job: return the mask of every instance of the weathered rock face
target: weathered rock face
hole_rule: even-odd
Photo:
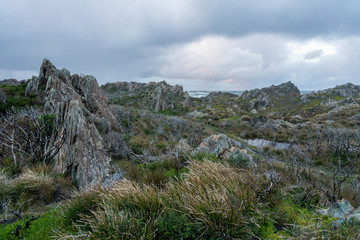
[[[252,157],[247,150],[237,148],[233,140],[227,136],[223,134],[213,135],[203,140],[200,144],[192,153],[192,155],[199,153],[203,153],[212,155],[216,155],[219,158],[224,160],[233,159],[237,159],[243,161],[245,164],[250,166],[255,164]]]
[[[2,88],[0,88],[0,103],[6,103],[6,95],[4,91],[3,92]]]
[[[107,83],[101,87],[107,97],[111,103],[125,106],[129,106],[142,109],[146,109],[157,112],[166,110],[167,109],[178,109],[187,108],[190,103],[190,98],[188,93],[184,92],[182,86],[177,85],[173,86],[168,84],[164,81],[158,83],[152,82],[148,83],[126,82]]]
[[[29,94],[33,92],[43,92],[44,97],[45,111],[49,113],[55,113],[58,121],[62,123],[62,127],[58,128],[59,134],[66,131],[66,139],[55,159],[56,168],[60,171],[70,174],[75,181],[78,187],[83,189],[90,185],[103,181],[108,176],[110,159],[106,154],[101,133],[111,128],[118,128],[117,121],[107,103],[107,100],[97,83],[96,79],[91,76],[80,77],[79,75],[71,75],[69,71],[65,69],[59,70],[48,60],[44,59],[40,71],[39,77],[33,77],[28,84],[26,92]]]
[[[300,92],[298,88],[291,82],[286,82],[288,83],[283,83],[277,86],[272,85],[272,86],[266,88],[250,90],[251,91],[246,91],[242,94],[240,98],[246,102],[247,108],[259,110],[264,110],[269,107],[274,107],[274,100],[280,100],[284,101],[300,96]]]

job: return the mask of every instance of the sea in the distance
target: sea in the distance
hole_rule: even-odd
[[[199,98],[207,96],[210,93],[215,91],[204,91],[198,90],[200,91],[187,91],[190,96],[195,98]],[[223,92],[235,94],[240,96],[244,91],[220,91]],[[301,91],[301,94],[306,94],[312,92],[310,91]]]

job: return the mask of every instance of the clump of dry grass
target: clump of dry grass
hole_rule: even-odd
[[[0,173],[0,184],[6,184],[4,183],[8,182],[9,178],[8,174],[3,170],[1,170]]]
[[[6,194],[8,191],[10,186],[9,182],[10,182],[8,174],[3,170],[1,170],[0,173],[0,196],[2,197],[6,196]]]
[[[203,162],[192,162],[189,168],[189,172],[186,178],[182,181],[173,181],[168,183],[168,205],[175,210],[179,212],[187,215],[196,222],[206,226],[207,231],[211,232],[222,233],[226,235],[231,236],[240,234],[240,236],[249,232],[246,226],[249,215],[253,209],[256,202],[254,191],[242,181],[242,175],[234,169],[222,164],[209,161]]]
[[[47,166],[35,166],[37,167],[29,168],[25,169],[23,172],[18,178],[14,179],[14,187],[20,190],[25,194],[31,197],[35,198],[35,200],[40,200],[46,202],[50,202],[56,189],[55,182],[55,176],[54,172],[51,167]]]
[[[19,204],[25,206],[34,204],[38,204],[49,203],[54,200],[55,195],[60,196],[64,190],[71,188],[71,181],[55,173],[52,166],[39,165],[31,168],[26,168],[18,177],[10,179],[4,171],[0,171],[0,195],[6,198],[11,200],[14,204],[17,202],[26,202],[26,204]]]
[[[83,193],[64,206],[65,218],[72,217],[72,223],[79,225],[78,231],[88,230],[94,238],[99,239],[103,238],[110,239],[114,238],[131,239],[147,239],[162,236],[163,233],[158,230],[162,227],[157,222],[166,214],[175,212],[180,216],[186,216],[186,221],[180,224],[188,226],[201,226],[201,232],[195,233],[199,236],[220,236],[229,238],[238,237],[246,238],[250,237],[248,225],[249,218],[255,206],[256,196],[253,190],[242,181],[242,177],[240,173],[226,165],[205,160],[204,162],[192,162],[189,167],[189,171],[183,179],[174,179],[168,182],[161,189],[153,185],[139,185],[128,180],[122,180],[112,189],[103,188]]]

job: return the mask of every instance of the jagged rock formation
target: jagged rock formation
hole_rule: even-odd
[[[231,159],[237,159],[243,161],[245,164],[250,166],[255,164],[252,157],[246,149],[239,149],[235,144],[234,140],[223,134],[213,135],[203,140],[200,144],[192,153],[193,156],[199,153],[203,153],[212,155],[216,155],[219,158],[224,160]]]
[[[272,86],[266,88],[250,90],[251,91],[246,91],[242,94],[240,98],[245,104],[247,108],[258,110],[264,110],[269,107],[273,107],[276,101],[287,101],[299,96],[300,96],[300,92],[298,88],[291,82],[286,82],[288,83],[283,83],[277,86],[272,85]]]
[[[158,83],[152,82],[148,83],[126,82],[107,83],[101,87],[107,97],[112,104],[116,104],[124,106],[128,106],[142,109],[146,109],[157,112],[162,111],[169,109],[178,109],[180,110],[189,106],[190,102],[190,98],[187,92],[184,92],[182,86],[177,85],[173,86],[168,84],[164,81]]]
[[[44,108],[46,112],[56,114],[57,121],[62,122],[62,127],[58,128],[59,134],[66,131],[66,139],[55,159],[55,164],[57,169],[70,175],[75,181],[79,188],[85,188],[90,185],[97,183],[105,179],[108,175],[110,159],[106,152],[101,134],[111,129],[120,129],[114,116],[107,103],[107,100],[97,83],[96,79],[92,76],[80,76],[76,74],[71,75],[69,71],[65,69],[59,70],[48,60],[44,59],[38,77],[33,77],[29,82],[26,91],[27,95],[35,92],[43,94]]]
[[[6,103],[6,95],[4,91],[3,92],[2,88],[0,88],[0,103]]]

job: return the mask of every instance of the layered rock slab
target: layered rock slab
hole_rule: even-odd
[[[67,69],[58,70],[48,59],[44,59],[38,77],[33,77],[28,84],[26,92],[28,94],[36,92],[43,94],[44,108],[47,113],[55,114],[57,122],[62,123],[58,130],[58,135],[65,134],[66,138],[58,153],[55,157],[55,166],[57,170],[70,175],[75,181],[77,186],[82,189],[94,184],[101,182],[109,175],[110,158],[107,154],[102,139],[101,133],[110,129],[115,129],[120,130],[115,117],[108,105],[107,100],[94,77],[88,76],[71,75]]]

